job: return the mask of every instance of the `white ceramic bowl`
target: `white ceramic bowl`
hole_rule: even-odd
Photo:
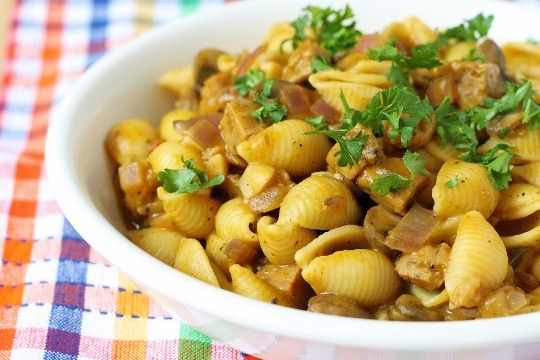
[[[59,203],[71,223],[94,248],[139,284],[166,308],[200,331],[246,352],[265,358],[285,359],[290,358],[328,359],[379,358],[399,354],[411,359],[427,354],[431,357],[496,355],[505,358],[514,354],[518,358],[540,359],[540,313],[487,320],[428,323],[414,322],[389,322],[335,317],[296,310],[255,301],[208,285],[168,267],[135,246],[120,233],[124,228],[116,201],[112,184],[112,170],[103,145],[106,132],[116,122],[127,117],[146,117],[156,120],[173,105],[172,98],[155,86],[155,80],[168,69],[191,62],[197,51],[206,47],[217,47],[234,52],[256,46],[267,28],[275,21],[293,19],[306,2],[269,2],[250,1],[204,12],[169,24],[149,33],[106,56],[88,71],[56,110],[49,130],[46,149],[46,164],[49,177],[56,191]],[[352,4],[358,19],[358,26],[365,31],[374,31],[394,20],[417,14],[431,25],[442,27],[456,24],[482,10],[496,15],[491,35],[498,40],[540,38],[540,11],[516,7],[502,2],[435,1],[417,0],[398,1],[386,0],[361,0]],[[331,5],[341,7],[345,2],[335,1]],[[330,2],[308,1],[319,4]]]

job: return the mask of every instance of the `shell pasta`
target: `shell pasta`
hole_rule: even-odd
[[[433,29],[416,16],[395,22],[375,33],[361,33],[349,5],[342,9],[307,6],[297,19],[273,25],[255,48],[232,54],[225,49],[202,49],[190,63],[165,72],[157,84],[177,98],[174,107],[156,119],[118,119],[105,138],[105,147],[117,170],[118,195],[126,215],[127,237],[144,251],[175,270],[219,288],[263,302],[332,315],[385,320],[439,321],[487,318],[540,311],[540,63],[540,44],[534,42],[499,45],[488,37],[493,17],[483,13],[447,29]]]

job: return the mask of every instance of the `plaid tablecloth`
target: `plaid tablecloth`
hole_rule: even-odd
[[[54,199],[44,167],[44,142],[52,108],[75,83],[82,73],[107,51],[129,40],[151,27],[211,6],[223,6],[222,1],[170,0],[17,0],[10,19],[5,68],[0,87],[0,256],[2,260],[0,271],[0,359],[145,359],[246,359],[251,357],[211,339],[184,324],[178,319],[166,313],[125,276],[98,254],[81,238],[64,217]]]

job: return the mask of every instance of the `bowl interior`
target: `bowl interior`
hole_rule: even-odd
[[[62,208],[71,222],[87,241],[106,257],[139,282],[168,294],[170,298],[231,321],[260,328],[266,331],[350,346],[372,346],[422,349],[464,345],[463,336],[448,335],[449,329],[466,332],[470,325],[435,324],[425,332],[433,335],[435,340],[427,344],[422,339],[406,341],[398,335],[422,328],[414,324],[383,324],[370,321],[330,318],[260,303],[212,288],[171,270],[132,245],[120,232],[125,229],[112,184],[113,171],[103,146],[106,133],[117,121],[128,118],[147,118],[157,124],[161,116],[173,107],[174,99],[155,85],[156,79],[168,69],[191,63],[196,53],[202,48],[215,47],[234,53],[246,48],[255,48],[270,25],[278,21],[294,19],[305,4],[327,4],[331,1],[291,1],[285,7],[272,2],[251,1],[203,13],[167,25],[110,54],[100,61],[88,72],[55,112],[47,143],[47,169]],[[410,15],[417,15],[432,26],[443,27],[459,23],[464,18],[472,17],[481,10],[496,15],[492,35],[497,41],[524,40],[530,37],[540,38],[540,29],[535,22],[540,12],[528,11],[497,2],[468,2],[464,0],[448,2],[436,2],[425,0],[410,0],[406,2],[397,2],[390,0],[364,0],[351,2],[357,16],[359,28],[366,32],[377,30],[394,20],[402,19]],[[467,344],[484,344],[511,339],[523,341],[538,338],[540,325],[535,325],[536,333],[514,332],[505,337],[477,335],[475,339],[469,339]],[[490,321],[486,328],[500,325],[503,330],[525,318],[522,323],[540,323],[540,316],[530,315]],[[384,341],[376,339],[377,331],[360,339],[346,329],[357,327],[381,331],[386,334]],[[233,308],[243,307],[242,314],[236,314],[224,305],[219,307],[204,298],[218,296]],[[255,323],[250,317],[262,312],[268,320]],[[191,294],[181,293],[176,287],[191,287]],[[345,2],[332,0],[332,6],[342,6]],[[329,330],[322,333],[319,329],[324,326]],[[389,336],[389,331],[395,331],[394,336]]]

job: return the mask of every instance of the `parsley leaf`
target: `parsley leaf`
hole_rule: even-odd
[[[305,118],[304,121],[315,127],[318,130],[322,130],[327,129],[328,125],[324,120],[324,116],[322,115],[318,115],[318,116],[311,118]]]
[[[531,128],[536,129],[540,120],[540,107],[536,104],[532,98],[534,94],[531,83],[527,81],[521,84],[507,83],[507,91],[501,98],[497,99],[486,98],[483,105],[472,108],[466,111],[467,116],[478,130],[484,129],[489,121],[499,114],[504,114],[516,110],[521,103],[524,110],[524,123],[531,122]]]
[[[315,73],[322,71],[330,70],[334,70],[336,69],[329,64],[329,60],[327,57],[319,56],[317,57],[313,57],[311,61],[311,64],[312,72]]]
[[[430,104],[428,99],[421,100],[417,94],[411,88],[395,86],[379,92],[371,99],[364,113],[360,122],[369,127],[377,134],[382,133],[382,121],[387,120],[392,127],[389,133],[390,137],[395,138],[399,135],[401,138],[402,147],[406,148],[411,140],[414,130],[420,121],[424,119],[431,121],[434,111]]]
[[[491,179],[493,186],[496,190],[502,190],[507,188],[510,181],[512,181],[511,170],[514,167],[510,163],[515,154],[510,149],[509,145],[505,144],[497,144],[480,157],[478,162],[487,168],[488,175]]]
[[[485,56],[484,54],[478,53],[476,48],[471,48],[471,49],[467,55],[462,59],[465,61],[476,61],[485,62],[486,57]]]
[[[478,144],[476,134],[472,126],[470,125],[465,113],[457,110],[452,107],[448,98],[445,98],[435,111],[435,116],[437,120],[437,126],[436,131],[440,140],[441,146],[445,146],[448,144],[452,144],[459,149],[472,149],[475,154]]]
[[[346,136],[348,131],[345,129],[337,129],[333,130],[319,130],[306,133],[307,134],[316,134],[325,135],[335,140],[340,145],[340,150],[335,153],[336,158],[339,156],[338,165],[341,167],[349,166],[350,167],[357,163],[360,160],[364,146],[367,141],[368,137],[367,135],[359,134],[355,137],[351,139]]]
[[[257,69],[251,69],[245,75],[235,78],[234,82],[234,86],[240,94],[240,95],[244,96],[248,94],[248,93],[253,87],[257,85],[263,81],[265,77],[265,73],[261,70]]]
[[[371,190],[377,193],[382,196],[386,196],[390,193],[405,189],[409,187],[412,183],[411,179],[395,173],[387,173],[375,178],[371,185]]]
[[[456,187],[459,181],[458,176],[459,175],[455,175],[449,180],[445,183],[445,186],[448,188],[452,188]]]
[[[295,32],[292,38],[284,41],[291,41],[294,49],[300,42],[306,39],[305,29],[308,25],[314,32],[315,40],[319,42],[321,46],[328,50],[331,56],[341,51],[347,50],[355,45],[357,35],[361,33],[356,29],[356,23],[354,20],[354,13],[348,4],[343,10],[335,10],[329,7],[325,8],[314,6],[308,6],[303,9],[303,14],[290,23]]]
[[[172,193],[193,193],[203,189],[218,185],[224,182],[225,177],[222,173],[208,180],[208,175],[204,172],[196,168],[192,159],[185,161],[182,157],[182,161],[186,167],[185,169],[166,169],[158,173],[157,178],[162,184],[165,191]]]
[[[461,41],[476,41],[487,35],[492,24],[494,17],[490,15],[486,17],[484,14],[480,13],[473,18],[465,20],[464,23],[448,29],[439,35],[434,43],[439,44],[446,44],[451,39],[455,39]]]
[[[353,128],[356,124],[360,123],[363,114],[359,111],[351,108],[349,106],[342,90],[340,90],[340,99],[342,104],[344,108],[344,112],[342,118],[342,128],[349,130]]]
[[[409,69],[418,68],[432,68],[442,64],[437,58],[437,49],[430,45],[421,45],[413,48],[411,52],[411,57],[399,51],[395,45],[391,44],[386,44],[380,47],[368,50],[368,57],[373,60],[382,61],[387,60],[392,61],[400,67]]]
[[[385,196],[392,192],[394,192],[408,188],[412,183],[417,175],[426,175],[427,173],[424,167],[425,162],[418,153],[406,151],[403,157],[404,166],[409,170],[410,174],[408,178],[396,173],[390,172],[377,177],[371,184],[371,190],[382,196]]]
[[[425,166],[425,162],[418,153],[406,151],[403,157],[403,161],[405,166],[413,176],[420,175],[424,175],[422,176],[428,175],[424,167]]]
[[[274,123],[280,122],[284,118],[288,111],[288,109],[284,107],[279,105],[273,100],[269,99],[271,92],[273,84],[273,80],[265,80],[262,91],[256,93],[253,101],[262,106],[250,113],[261,122],[263,122],[269,119]]]
[[[396,86],[405,87],[412,87],[409,80],[409,76],[407,72],[403,70],[404,69],[399,66],[398,66],[394,63],[393,63],[387,73],[386,76],[390,83]]]

